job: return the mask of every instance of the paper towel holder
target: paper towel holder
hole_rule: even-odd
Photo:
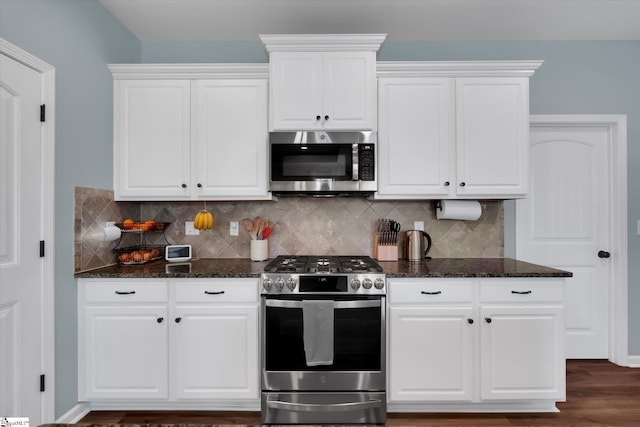
[[[441,219],[464,220],[475,221],[479,219],[482,213],[482,207],[478,200],[439,200],[436,204],[436,219]],[[458,205],[457,212],[453,213],[450,207],[444,203],[449,203],[453,206]],[[461,208],[463,212],[459,212]]]

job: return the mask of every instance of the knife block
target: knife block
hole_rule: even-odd
[[[379,244],[379,234],[376,232],[374,240],[374,258],[379,261],[398,261],[398,244],[389,245],[391,244]]]

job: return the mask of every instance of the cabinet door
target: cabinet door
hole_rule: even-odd
[[[259,399],[258,331],[257,306],[239,306],[177,306],[175,316],[172,320],[174,327],[174,337],[172,371],[173,382],[177,399]]]
[[[198,197],[209,199],[268,199],[267,174],[267,150],[268,140],[267,117],[267,80],[239,80],[199,80],[194,82],[194,142],[192,152],[192,180],[194,188],[192,193]]]
[[[190,193],[190,81],[184,80],[115,80],[114,85],[114,188],[116,200],[162,200],[188,198]]]
[[[455,192],[453,124],[452,79],[446,78],[386,78],[379,81],[378,192],[376,198],[403,198],[446,197]]]
[[[528,78],[488,78],[456,78],[456,102],[457,178],[456,188],[458,196],[501,198],[505,197],[525,197],[528,190],[528,149],[529,115]]]
[[[330,52],[323,55],[323,105],[321,114],[323,130],[375,130],[377,106],[375,66],[375,52]]]
[[[275,52],[270,55],[270,130],[313,130],[322,128],[322,54],[318,52]]]
[[[565,400],[565,366],[563,336],[564,330],[563,312],[561,307],[500,307],[486,306],[481,308],[481,399],[488,400],[546,399]]]
[[[389,395],[390,402],[441,401],[454,401],[471,400],[473,391],[473,368],[474,352],[473,338],[477,323],[474,319],[472,307],[399,307],[391,306],[389,310]]]
[[[167,310],[166,306],[87,306],[84,312],[84,351],[85,368],[84,377],[85,381],[80,387],[79,399],[155,399],[168,397],[168,357]]]

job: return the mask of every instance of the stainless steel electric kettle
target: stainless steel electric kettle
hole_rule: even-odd
[[[427,255],[431,247],[432,242],[430,236],[426,232],[419,230],[409,230],[405,232],[405,253],[408,261],[417,262],[427,259],[431,259]]]

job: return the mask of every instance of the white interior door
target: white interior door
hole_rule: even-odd
[[[40,243],[43,233],[42,151],[41,138],[40,107],[42,100],[42,86],[40,73],[2,54],[0,58],[0,294],[0,372],[0,412],[1,416],[28,417],[33,426],[42,422],[43,395],[40,391],[39,377],[43,371],[42,347],[43,337],[43,262],[40,256]]]
[[[574,275],[566,281],[565,296],[566,358],[609,358],[609,298],[611,286],[611,258],[605,256],[613,252],[612,248],[610,207],[612,202],[612,183],[611,134],[607,126],[595,126],[577,123],[571,126],[564,125],[532,126],[530,136],[531,182],[529,198],[518,200],[516,204],[517,239],[516,244],[517,258],[570,271]]]

